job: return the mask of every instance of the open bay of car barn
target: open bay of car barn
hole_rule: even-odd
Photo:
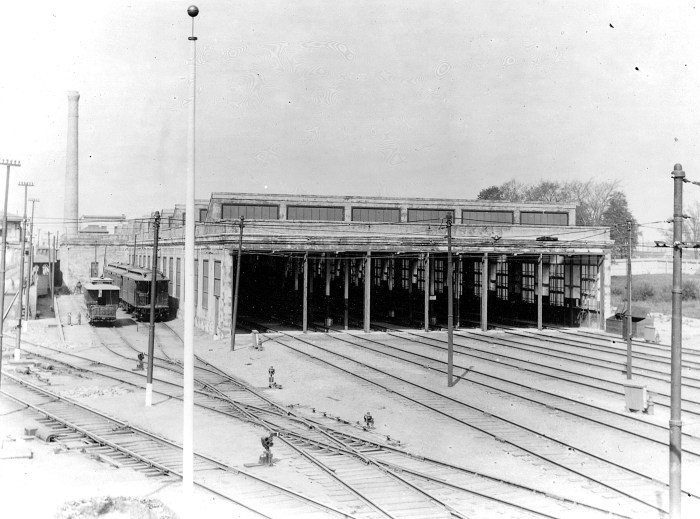
[[[448,331],[439,328],[429,331],[386,327],[383,331],[328,329],[302,331],[271,322],[240,322],[233,349],[230,336],[222,339],[195,330],[195,455],[209,457],[261,487],[234,485],[222,497],[198,486],[215,487],[223,472],[195,464],[194,517],[628,517],[666,517],[668,510],[668,445],[670,346],[634,341],[632,380],[625,375],[626,344],[601,330],[459,327],[453,333],[452,382],[448,381]],[[188,517],[179,476],[151,474],[141,466],[120,460],[60,429],[49,444],[36,431],[48,426],[39,414],[7,397],[17,378],[120,420],[122,429],[140,428],[180,445],[182,441],[182,375],[166,368],[182,362],[182,320],[156,323],[152,405],[145,406],[147,370],[137,355],[148,350],[149,326],[120,311],[115,327],[96,327],[74,317],[83,310],[81,296],[60,296],[55,317],[29,322],[19,362],[12,359],[13,336],[6,335],[0,422],[0,477],[3,517],[99,517],[98,509],[118,511],[116,502],[142,503],[151,513],[137,517]],[[697,344],[684,349],[683,410],[683,518],[700,514],[700,387]],[[324,432],[326,439],[304,438],[281,421],[284,414],[314,433]],[[233,399],[223,410],[205,402],[219,389]],[[227,374],[241,385],[234,390],[212,377],[214,372]],[[295,497],[271,498],[266,484],[286,489]],[[262,443],[264,439],[273,440],[268,455]],[[241,325],[258,332],[243,332]]]

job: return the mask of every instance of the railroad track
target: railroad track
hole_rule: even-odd
[[[44,423],[53,430],[53,440],[62,442],[68,447],[99,454],[102,459],[119,466],[129,467],[151,476],[173,476],[182,477],[182,456],[181,447],[165,438],[87,407],[49,390],[30,383],[3,371],[3,395],[45,416]],[[254,512],[261,517],[294,517],[307,518],[349,517],[350,515],[305,497],[290,490],[201,454],[196,454],[194,469],[197,475],[194,484],[246,510]],[[285,509],[285,514],[280,516],[279,509]]]
[[[475,358],[513,367],[523,371],[577,384],[581,386],[618,395],[624,395],[624,387],[623,383],[589,373],[583,370],[579,371],[555,365],[550,365],[532,360],[532,350],[528,350],[520,341],[478,331],[461,331],[455,334],[455,338],[470,339],[470,344],[455,342],[455,347]],[[700,401],[683,398],[682,403],[683,413],[700,419]],[[670,393],[659,387],[652,388],[655,405],[670,408]],[[409,336],[422,337],[426,340],[431,340],[422,335],[412,332],[401,332]],[[619,375],[622,371],[618,369],[609,372]],[[479,347],[474,342],[489,345],[484,347]],[[439,340],[435,341],[446,344],[445,340]],[[504,349],[495,350],[494,345]],[[514,352],[519,349],[520,356]],[[542,360],[547,360],[545,355]]]
[[[446,516],[492,517],[496,514],[506,517],[611,517],[610,512],[567,499],[435,461],[418,458],[398,449],[331,429],[321,422],[334,423],[334,418],[312,421],[295,416],[287,409],[270,403],[265,397],[261,400],[245,388],[223,386],[231,384],[227,375],[220,373],[210,365],[204,364],[197,368],[197,379],[203,393],[209,392],[213,387],[234,397],[233,401],[241,408],[235,415],[239,418],[255,412],[258,416],[249,418],[249,422],[263,422],[265,427],[276,430],[290,446],[312,452],[315,458],[334,473],[343,476],[343,481],[380,508],[390,517],[406,517],[410,511],[421,510],[420,517]],[[388,471],[402,475],[399,483],[393,475],[394,485],[401,484],[398,490],[389,488],[386,477]],[[163,361],[167,368],[177,370],[178,366],[172,357]],[[212,407],[221,410],[225,405],[209,403]],[[402,501],[399,509],[393,504],[400,496]],[[435,514],[435,502],[442,503]],[[415,487],[406,495],[406,487]],[[125,359],[132,360],[134,355],[127,355]],[[614,513],[612,517],[628,517]],[[425,497],[417,502],[416,495]],[[308,466],[303,470],[314,470]]]
[[[494,390],[506,397],[517,399],[524,403],[544,406],[550,411],[558,412],[562,420],[577,418],[605,427],[602,432],[612,430],[629,435],[633,438],[626,439],[625,444],[637,437],[655,444],[666,449],[668,445],[668,430],[665,426],[645,420],[634,414],[619,412],[591,403],[557,394],[546,389],[517,382],[510,378],[500,377],[495,373],[457,365],[456,371],[464,370],[468,372],[464,379],[487,390]],[[418,366],[427,367],[433,371],[447,374],[447,365],[444,360],[446,347],[444,340],[424,336],[410,337],[408,341],[432,348],[434,354],[430,355],[423,349],[419,350],[406,346],[387,343],[359,335],[348,335],[340,341],[352,338],[349,342],[393,358]],[[700,437],[688,434],[683,434],[683,453],[694,457],[696,463],[700,460]],[[391,336],[403,339],[405,334],[392,332]],[[646,449],[649,445],[640,445],[639,449]]]
[[[576,476],[581,479],[581,485],[599,484],[602,490],[624,497],[630,501],[629,505],[639,517],[665,513],[664,499],[669,490],[666,483],[616,464],[553,438],[548,438],[540,431],[530,430],[514,422],[493,416],[488,411],[453,399],[407,380],[402,379],[377,367],[357,362],[349,352],[341,353],[336,346],[332,350],[298,337],[282,335],[268,338],[286,346],[295,351],[373,384],[451,419],[495,437],[512,447],[523,451],[533,457],[552,464],[566,472],[566,477]],[[686,497],[689,502],[687,506],[697,506],[698,497],[690,492]],[[338,340],[338,335],[327,335]]]

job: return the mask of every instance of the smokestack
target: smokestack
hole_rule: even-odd
[[[80,95],[78,91],[68,91],[68,115],[67,138],[66,167],[64,204],[64,231],[65,235],[74,237],[78,235],[78,132],[78,103]]]

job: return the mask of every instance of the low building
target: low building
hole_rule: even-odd
[[[569,204],[518,203],[448,199],[213,193],[208,203],[206,221],[196,227],[195,278],[196,324],[216,336],[230,335],[236,254],[243,225],[239,302],[240,315],[255,319],[274,319],[294,322],[303,328],[332,324],[369,330],[373,326],[391,325],[428,328],[447,325],[448,253],[454,266],[454,324],[486,326],[495,322],[530,326],[559,325],[603,327],[610,310],[609,269],[612,244],[608,228],[575,226],[575,205]],[[170,294],[173,310],[179,313],[184,295],[184,226],[161,226],[158,268],[170,279]],[[135,237],[130,261],[141,266],[151,266],[152,230],[148,228]]]

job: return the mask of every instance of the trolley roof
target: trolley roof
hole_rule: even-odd
[[[113,291],[117,292],[121,289],[119,287],[112,284],[106,283],[88,283],[83,287],[89,291]]]
[[[109,263],[106,268],[106,272],[108,273],[112,272],[119,275],[139,281],[146,281],[151,279],[152,271],[150,268],[139,267],[132,265],[120,263]],[[158,271],[156,278],[157,281],[167,281],[168,279],[162,272]]]

